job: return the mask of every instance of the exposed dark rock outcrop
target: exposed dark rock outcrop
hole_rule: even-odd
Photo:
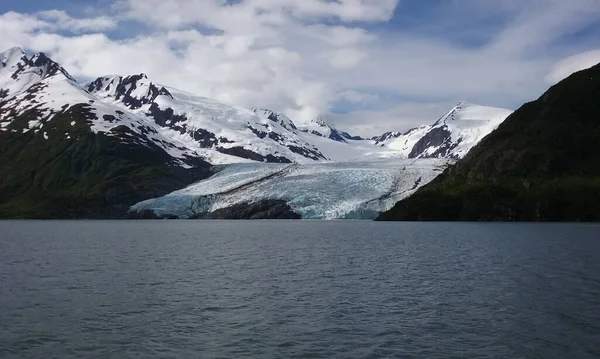
[[[226,148],[222,147],[218,147],[216,148],[219,152],[235,156],[263,162],[282,163],[291,163],[291,160],[281,156],[275,156],[271,154],[264,156],[252,151],[246,149],[242,147],[237,146],[235,147],[230,147]]]
[[[370,140],[374,141],[376,145],[383,145],[387,141],[391,139],[400,137],[403,134],[400,132],[386,132],[384,134],[370,138]]]
[[[72,81],[75,82],[74,78],[60,65],[49,58],[43,53],[39,53],[30,58],[23,54],[21,61],[17,65],[17,70],[10,77],[15,80],[18,79],[21,74],[26,71],[33,71],[42,78],[46,78],[54,76],[60,73]],[[2,66],[7,66],[3,62]]]
[[[358,141],[360,140],[364,140],[366,139],[362,137],[357,135],[352,135],[347,132],[338,130],[336,130],[340,136],[346,139]]]
[[[312,121],[312,126],[317,126],[317,129],[311,128],[305,128],[300,131],[312,134],[317,136],[331,139],[335,141],[342,142],[347,142],[347,140],[364,140],[366,139],[360,136],[355,136],[351,135],[347,132],[339,130],[330,126],[324,118],[319,117]]]
[[[140,80],[148,80],[146,74],[139,74],[125,77],[116,77],[111,82],[105,83],[110,79],[106,78],[98,78],[87,86],[87,91],[92,92],[107,90],[111,86],[116,86],[115,95],[115,100],[121,100],[125,105],[131,109],[138,109],[144,105],[153,103],[159,95],[163,95],[173,98],[169,91],[164,87],[158,87],[154,84],[150,82],[147,86],[148,87],[146,93],[142,96],[132,96],[132,94],[140,85]]]
[[[431,130],[416,143],[409,154],[408,158],[416,158],[421,157],[434,158],[445,157],[455,148],[459,145],[461,141],[452,142],[451,133],[445,125],[441,127],[436,127]],[[435,152],[425,155],[423,154],[429,147],[437,147]]]
[[[226,208],[219,209],[210,213],[195,216],[196,219],[235,219],[250,220],[273,219],[301,219],[301,216],[293,211],[289,205],[284,201],[280,200],[263,200],[258,202],[237,204]]]
[[[272,110],[268,109],[254,109],[254,113],[260,114],[264,116],[268,119],[276,123],[278,123],[283,127],[289,130],[297,130],[297,128],[293,122],[286,116],[281,113],[278,113]]]

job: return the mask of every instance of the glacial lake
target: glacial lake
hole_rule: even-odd
[[[600,358],[600,225],[585,224],[388,223],[349,221],[255,221],[0,221],[0,358],[446,358]]]

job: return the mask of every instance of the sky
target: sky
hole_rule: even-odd
[[[248,108],[265,107],[284,112],[296,122],[304,123],[320,115],[339,128],[365,136],[376,135],[386,131],[403,131],[422,124],[432,123],[460,101],[512,109],[537,98],[549,87],[574,72],[600,63],[600,0],[218,0],[1,0],[0,5],[0,51],[16,46],[31,52],[44,52],[64,67],[82,83],[107,74],[146,74],[154,82]]]

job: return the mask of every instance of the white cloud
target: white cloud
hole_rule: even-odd
[[[0,29],[3,35],[2,37],[5,42],[8,39],[14,38],[17,32],[22,32],[27,33],[32,31],[50,27],[47,23],[33,16],[10,11],[1,15],[0,16]]]
[[[586,52],[569,57],[558,62],[547,77],[547,83],[553,85],[566,78],[574,73],[591,67],[600,63],[600,49]]]
[[[51,27],[68,30],[75,32],[90,32],[107,30],[115,28],[117,25],[117,21],[107,16],[103,16],[92,18],[85,18],[77,19],[70,16],[64,11],[54,10],[45,10],[37,13],[38,18],[48,21]]]
[[[149,21],[160,27],[173,28],[180,28],[189,25],[199,24],[226,31],[236,28],[244,27],[248,31],[259,29],[265,24],[283,24],[291,18],[302,20],[314,21],[328,19],[334,19],[344,22],[376,22],[390,20],[399,0],[254,0],[250,0],[228,3],[222,0],[204,0],[200,1],[178,0],[121,0],[115,5],[119,10],[124,12],[126,17],[140,20]]]
[[[344,49],[340,49],[327,52],[322,55],[329,63],[333,67],[339,69],[349,69],[358,66],[362,62],[368,58],[368,54],[366,52],[355,49],[349,48]]]
[[[502,0],[494,2],[467,0],[442,2],[439,16],[424,24],[427,29],[397,30],[371,26],[390,20],[395,12],[407,11],[409,3],[396,0],[243,0],[233,2],[224,0],[116,0],[111,8],[96,9],[86,18],[76,18],[61,9],[28,14],[11,12],[0,15],[0,48],[19,46],[46,52],[62,64],[76,77],[88,79],[107,74],[147,73],[155,82],[247,107],[264,106],[283,111],[298,122],[307,121],[329,111],[338,101],[353,103],[353,108],[382,106],[383,110],[370,110],[333,117],[340,126],[370,133],[402,129],[420,123],[433,121],[459,100],[505,107],[516,107],[521,103],[538,97],[548,84],[595,60],[598,52],[589,52],[557,63],[561,58],[589,50],[563,40],[566,36],[598,22],[600,7],[593,6],[596,0]],[[476,34],[484,31],[487,39],[480,44],[469,46],[451,41],[444,35],[458,30]],[[495,16],[502,16],[498,29],[470,27],[470,19],[486,22]],[[118,34],[118,38],[107,36],[106,29]],[[120,32],[122,24],[128,24],[127,30]]]
[[[380,97],[375,94],[353,90],[344,90],[336,94],[336,99],[346,101],[353,103],[368,104],[380,100]]]
[[[311,36],[335,46],[350,46],[358,44],[370,42],[376,39],[375,35],[362,28],[354,28],[342,26],[330,26],[319,24],[307,26],[305,30],[308,31]]]
[[[398,3],[398,0],[336,0],[332,1],[310,0],[296,1],[298,0],[254,0],[249,2],[261,9],[268,10],[275,8],[281,11],[287,10],[296,17],[308,19],[321,18],[337,18],[343,21],[349,22],[356,21],[385,21],[390,19]]]
[[[59,30],[66,30],[74,33],[93,32],[101,31],[111,29],[117,26],[117,21],[105,16],[90,18],[73,18],[63,11],[55,10],[49,10],[36,13],[32,15],[13,12],[8,12],[0,15],[0,32],[4,41],[18,41],[34,32],[39,31],[50,33]]]

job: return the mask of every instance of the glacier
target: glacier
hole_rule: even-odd
[[[379,139],[359,140],[341,136],[332,136],[334,129],[321,120],[308,126],[299,126],[298,138],[319,149],[330,162],[281,164],[257,163],[232,164],[216,166],[216,174],[208,179],[162,197],[148,200],[137,204],[131,208],[132,212],[151,212],[160,217],[196,218],[211,212],[236,205],[255,203],[266,200],[284,201],[290,208],[304,219],[372,219],[435,178],[448,165],[463,157],[469,150],[510,115],[511,111],[461,102],[432,125],[425,125],[403,133],[392,133]],[[291,128],[283,114],[264,113]],[[316,134],[317,129],[321,129],[323,133]]]
[[[251,203],[263,200],[283,200],[304,219],[374,219],[378,213],[389,209],[398,201],[412,194],[420,187],[434,179],[450,161],[446,159],[399,159],[395,158],[358,162],[303,164],[242,163],[223,166],[216,168],[216,173],[211,177],[165,196],[140,202],[131,208],[135,213],[150,210],[160,217],[175,216],[179,218],[192,218],[197,215],[210,212],[237,204]]]
[[[151,212],[160,217],[196,218],[208,213],[233,206],[272,200],[284,202],[304,219],[373,218],[436,177],[445,166],[465,156],[468,151],[502,123],[513,111],[461,102],[431,125],[424,125],[405,132],[390,132],[370,138],[352,135],[328,124],[322,116],[306,124],[296,124],[282,112],[262,107],[247,109],[155,83],[144,74],[102,76],[82,86],[60,65],[41,53],[28,56],[21,48],[14,48],[0,54],[0,132],[30,132],[47,140],[55,140],[58,136],[66,141],[79,141],[69,127],[59,133],[53,130],[56,123],[64,122],[77,130],[88,128],[91,132],[117,138],[126,144],[156,148],[163,151],[170,166],[192,169],[201,161],[213,166],[214,176],[159,198],[148,199],[131,207],[132,212]]]

